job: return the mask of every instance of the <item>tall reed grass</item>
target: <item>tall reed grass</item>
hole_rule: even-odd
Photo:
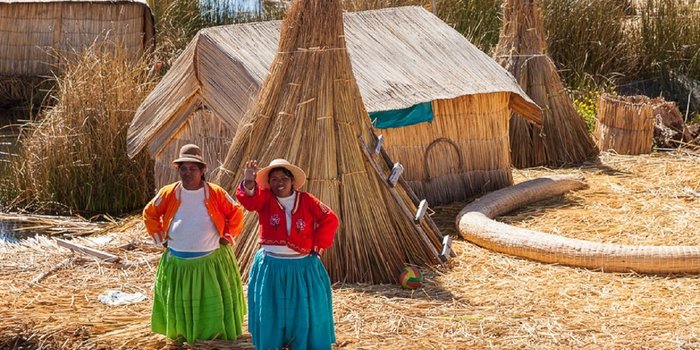
[[[543,15],[547,37],[548,54],[558,66],[561,76],[570,88],[580,89],[625,76],[635,76],[639,68],[634,53],[628,45],[628,35],[635,35],[626,28],[626,19],[631,5],[625,1],[613,0],[582,1],[576,0],[543,0],[542,5]]]
[[[21,141],[22,147],[17,158],[11,161],[9,176],[4,177],[0,197],[6,206],[53,213],[112,213],[117,214],[142,207],[153,194],[153,165],[146,154],[141,154],[132,160],[128,158],[126,150],[126,132],[135,110],[146,95],[154,87],[155,81],[146,56],[135,62],[128,60],[126,50],[118,44],[104,42],[95,44],[81,52],[61,55],[67,62],[61,75],[55,78],[55,90],[50,94],[54,100],[51,107],[44,110],[39,120],[28,125]]]
[[[630,37],[628,44],[634,48],[640,64],[642,77],[652,77],[662,75],[666,75],[671,71],[676,71],[684,74],[693,79],[700,79],[700,4],[681,0],[648,0],[639,8],[639,24],[634,37]]]

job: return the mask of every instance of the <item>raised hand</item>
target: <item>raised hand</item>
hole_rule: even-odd
[[[259,169],[258,170],[257,164],[257,160],[250,160],[245,163],[244,176],[244,180],[247,181],[255,181],[256,175]]]
[[[254,187],[256,175],[259,170],[257,166],[257,160],[249,160],[245,163],[244,176],[244,186],[250,190]]]

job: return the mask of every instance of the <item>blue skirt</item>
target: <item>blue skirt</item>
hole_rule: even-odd
[[[335,335],[332,305],[332,295],[329,276],[319,257],[311,255],[300,259],[281,259],[266,255],[261,248],[256,255],[251,268],[248,289],[248,327],[251,334],[253,343],[258,350],[280,349],[288,347],[294,350],[321,350],[330,349],[335,340]]]

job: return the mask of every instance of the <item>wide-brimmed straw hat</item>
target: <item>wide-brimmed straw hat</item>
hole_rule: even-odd
[[[207,164],[204,162],[202,150],[197,145],[191,144],[186,144],[180,148],[179,157],[172,162],[174,167],[179,163],[188,162],[200,163],[206,166]]]
[[[301,188],[304,184],[306,180],[306,175],[304,171],[300,168],[290,163],[285,159],[273,159],[268,166],[263,168],[258,171],[256,177],[256,181],[261,188],[266,189],[270,188],[269,181],[269,174],[273,168],[284,168],[288,170],[293,174],[294,180],[293,184],[295,189]]]

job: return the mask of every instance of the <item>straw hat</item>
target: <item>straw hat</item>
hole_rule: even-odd
[[[187,162],[191,162],[200,163],[206,166],[208,164],[204,163],[202,150],[197,145],[191,144],[186,144],[180,148],[179,157],[172,162],[175,167],[178,163]]]
[[[300,168],[290,163],[285,159],[273,159],[268,166],[263,168],[258,171],[256,177],[256,181],[262,189],[270,189],[269,182],[269,174],[272,169],[280,167],[284,168],[290,171],[294,178],[293,187],[297,189],[301,188],[304,184],[306,180],[306,175],[304,171]]]

